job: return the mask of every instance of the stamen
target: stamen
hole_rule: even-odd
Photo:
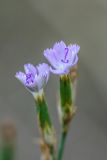
[[[67,48],[65,48],[66,53],[65,54],[65,60],[66,60],[68,53],[69,49]]]
[[[69,49],[67,48],[65,48],[66,53],[65,54],[64,60],[62,59],[61,61],[64,63],[68,63],[69,61],[70,60],[66,60],[68,53]]]
[[[68,63],[69,61],[70,60],[66,60],[66,61],[62,59],[61,61],[64,63]]]
[[[31,74],[26,74],[26,82],[27,84],[32,83],[34,82],[33,77],[34,76],[30,73]]]

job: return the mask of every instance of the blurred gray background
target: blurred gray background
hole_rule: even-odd
[[[23,64],[29,62],[35,64],[46,60],[45,59],[42,54],[43,50],[51,46],[57,41],[63,40],[67,43],[77,43],[81,46],[81,50],[79,54],[80,59],[79,62],[79,73],[77,93],[77,101],[78,111],[76,116],[72,123],[67,141],[64,159],[69,160],[107,160],[107,81],[107,0],[37,0],[0,0],[0,120],[7,118],[12,118],[17,127],[18,136],[17,159],[20,160],[39,160],[40,152],[38,144],[33,142],[33,139],[39,137],[36,118],[34,102],[32,97],[18,81],[14,77],[16,71],[23,69]],[[57,96],[58,86],[58,76],[51,76],[50,80],[46,88],[46,95],[48,102],[51,115],[59,137],[59,125],[55,100]]]

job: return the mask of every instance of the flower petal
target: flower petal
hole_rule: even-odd
[[[34,75],[38,74],[37,73],[36,67],[29,63],[24,65],[25,73],[27,74],[32,73]]]
[[[41,63],[43,64],[39,64],[37,67],[38,73],[40,74],[44,74],[44,72],[47,72],[48,74],[49,70],[49,65],[45,63]]]
[[[73,45],[69,45],[68,47],[70,51],[71,52],[77,54],[79,52],[80,48],[80,46],[76,44],[71,44]]]
[[[73,63],[72,61],[72,66],[76,65],[78,61],[78,59],[79,59],[77,55],[74,57]]]
[[[65,48],[67,47],[65,43],[62,41],[61,42],[55,43],[53,47],[53,48],[57,53],[58,58],[59,56],[59,59],[63,59],[65,55]]]
[[[59,63],[58,57],[56,57],[55,50],[51,49],[46,49],[43,54],[44,54],[44,55],[53,67],[55,67],[55,68],[59,66],[58,61]]]
[[[56,74],[60,75],[67,74],[69,73],[69,69],[67,68],[66,70],[58,69],[52,69],[50,66],[50,71],[54,74]]]
[[[36,83],[36,87],[38,91],[43,88],[46,83],[45,82],[44,78],[41,76],[37,76],[35,79]]]
[[[77,55],[80,49],[80,46],[79,46],[75,44],[73,45],[69,45],[68,49],[69,49],[67,57],[67,60],[70,62],[67,64],[68,66],[71,65],[72,66],[77,63],[78,59],[78,55]]]
[[[40,64],[37,66],[37,68],[39,76],[43,76],[40,78],[42,78],[47,82],[49,78],[50,72],[49,68],[50,68],[48,64],[44,63]]]
[[[17,72],[15,76],[19,81],[25,85],[26,81],[26,76],[23,72],[19,71],[20,72]]]

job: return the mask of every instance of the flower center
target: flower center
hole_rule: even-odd
[[[26,82],[27,84],[32,83],[34,82],[34,78],[32,73],[28,73],[30,74],[26,74]]]
[[[64,63],[68,63],[69,61],[67,58],[68,53],[69,49],[67,48],[65,48],[65,55],[64,59],[60,60]]]

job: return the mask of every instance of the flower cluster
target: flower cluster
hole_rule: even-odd
[[[44,50],[43,54],[45,57],[49,62],[51,66],[45,63],[40,64],[36,66],[35,66],[29,63],[30,64],[25,64],[24,67],[25,72],[21,72],[21,71],[17,72],[15,76],[29,91],[33,94],[36,106],[37,117],[38,119],[38,123],[44,147],[40,150],[43,152],[42,154],[43,156],[45,152],[45,154],[48,160],[61,160],[64,147],[64,143],[69,127],[70,122],[74,114],[75,110],[73,102],[72,93],[71,82],[69,74],[71,69],[77,64],[78,60],[78,53],[80,49],[80,46],[76,44],[72,44],[67,46],[63,41],[56,43],[55,43],[53,47],[49,49]],[[60,143],[62,145],[59,145],[58,158],[56,159],[55,153],[56,151],[55,146],[56,141],[55,130],[51,121],[51,117],[48,111],[48,106],[46,102],[44,93],[43,89],[49,80],[50,72],[54,74],[56,74],[60,76],[60,101],[59,112],[59,116],[61,120],[62,130],[62,139]],[[43,149],[43,148],[45,148],[44,152]]]
[[[40,64],[36,66],[35,66],[31,64],[25,64],[24,67],[25,73],[24,73],[20,71],[15,74],[16,78],[20,80],[23,85],[30,91],[33,93],[34,92],[39,92],[45,86],[48,81],[50,72],[51,72],[55,74],[61,75],[68,74],[73,66],[77,64],[78,60],[78,53],[80,49],[80,46],[76,44],[71,44],[67,46],[62,40],[61,42],[55,43],[53,47],[53,48],[48,49],[44,50],[44,55],[51,65],[51,68],[48,64],[42,63],[44,64]]]

